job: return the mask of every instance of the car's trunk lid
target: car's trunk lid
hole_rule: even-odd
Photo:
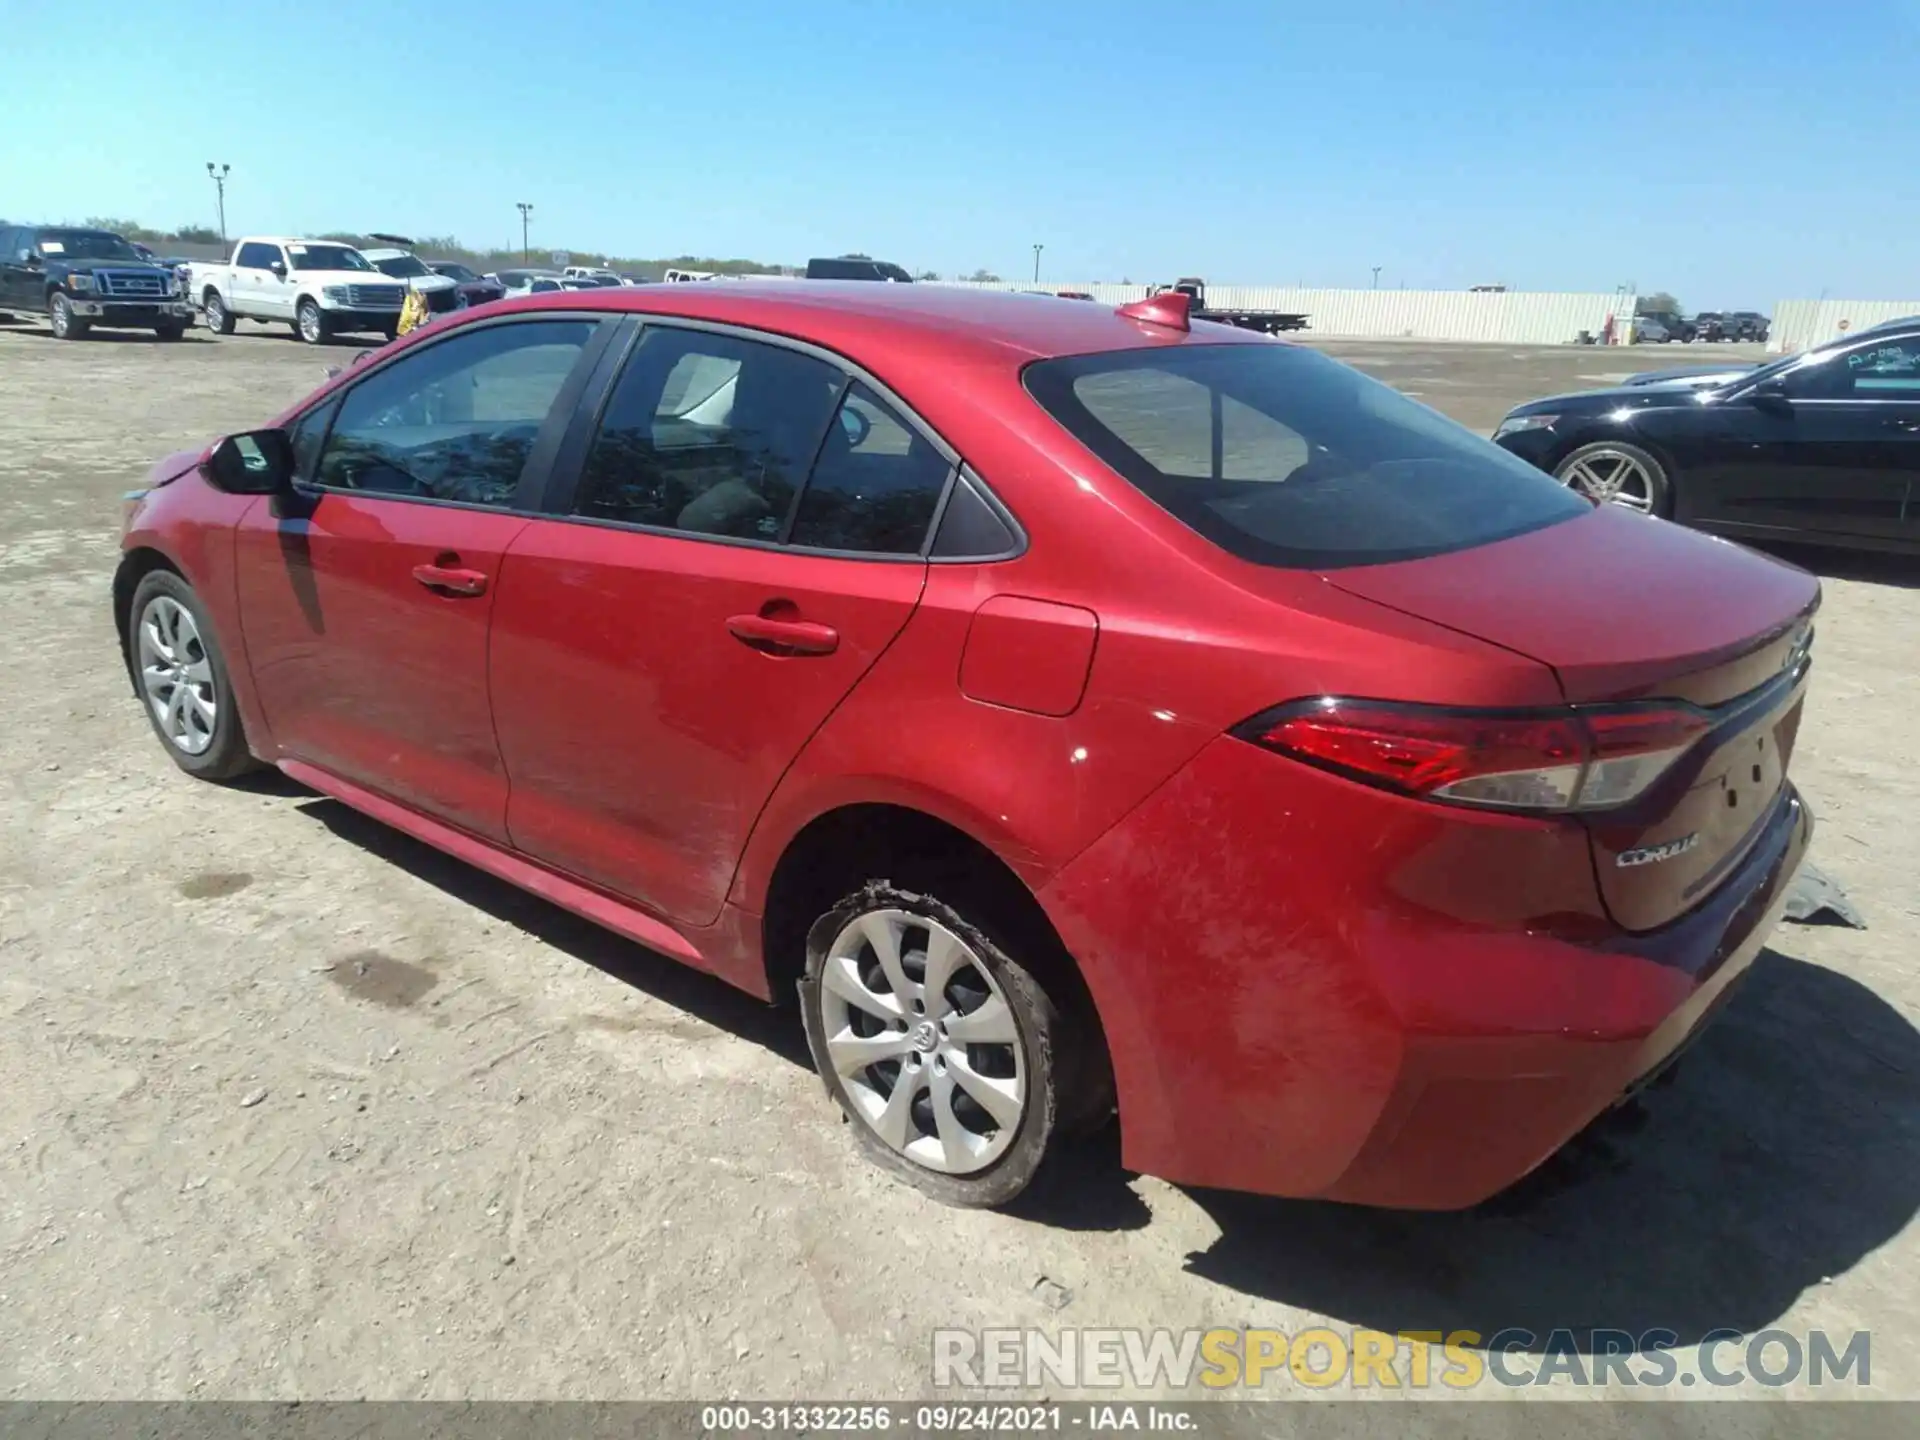
[[[1818,583],[1809,573],[1738,546],[1610,506],[1588,515],[1490,545],[1416,561],[1327,571],[1324,578],[1345,590],[1505,647],[1551,666],[1573,705],[1675,699],[1708,711],[1712,727],[1661,780],[1630,805],[1587,817],[1599,887],[1613,919],[1629,930],[1652,929],[1693,907],[1736,865],[1778,802],[1799,720]]]

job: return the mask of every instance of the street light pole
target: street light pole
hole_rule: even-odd
[[[1378,266],[1372,267],[1373,284],[1373,288],[1377,290],[1379,286],[1379,275],[1382,267]]]
[[[533,207],[531,203],[525,202],[516,202],[522,219],[523,239],[523,265],[530,262],[530,252],[528,238],[529,217]]]
[[[231,168],[230,164],[222,163],[216,168],[216,162],[206,162],[207,173],[217,186],[218,219],[221,241],[224,247],[227,239],[224,211],[224,185]]]
[[[1033,281],[1038,284],[1040,276],[1040,259],[1044,244],[1036,243],[1032,246],[1034,253],[1034,264]]]

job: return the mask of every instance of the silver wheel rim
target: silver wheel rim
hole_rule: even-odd
[[[206,312],[209,329],[218,329],[224,322],[224,307],[217,295],[209,294],[206,301]]]
[[[69,328],[70,312],[64,297],[56,295],[52,301],[51,312],[51,326],[56,337],[64,338]]]
[[[320,337],[320,328],[319,313],[315,307],[308,305],[301,308],[299,317],[301,337],[310,343],[316,343]]]
[[[1647,466],[1630,454],[1611,448],[1604,448],[1584,454],[1562,468],[1558,476],[1564,483],[1597,504],[1611,503],[1649,515],[1653,511],[1654,479]]]
[[[857,916],[836,935],[825,959],[819,992],[821,1030],[835,1083],[853,1111],[891,1150],[932,1171],[955,1175],[976,1173],[997,1161],[1013,1143],[1025,1115],[1028,1067],[1014,1015],[998,982],[966,942],[935,920],[903,910],[883,909]]]
[[[186,755],[201,755],[212,745],[218,716],[210,659],[192,614],[175,599],[162,595],[149,601],[138,620],[137,647],[141,686],[158,728],[167,740]]]

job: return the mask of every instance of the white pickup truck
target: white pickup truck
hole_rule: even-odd
[[[304,342],[318,345],[341,333],[372,332],[395,336],[408,286],[383,274],[356,249],[340,242],[250,236],[238,242],[229,263],[196,263],[189,268],[189,295],[200,306],[210,332],[232,335],[237,319],[289,323]]]

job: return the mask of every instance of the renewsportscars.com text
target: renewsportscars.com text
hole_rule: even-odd
[[[934,1331],[932,1380],[936,1386],[984,1389],[1044,1387],[1225,1390],[1294,1386],[1316,1389],[1474,1389],[1490,1382],[1505,1387],[1542,1386],[1662,1388],[1871,1385],[1871,1332],[1713,1331],[1702,1337],[1692,1353],[1681,1353],[1679,1335],[1671,1330],[1591,1330],[1583,1341],[1569,1328],[1542,1335],[1530,1330],[1390,1332],[1313,1327],[1290,1334],[1276,1329],[1145,1330],[1127,1329]]]

